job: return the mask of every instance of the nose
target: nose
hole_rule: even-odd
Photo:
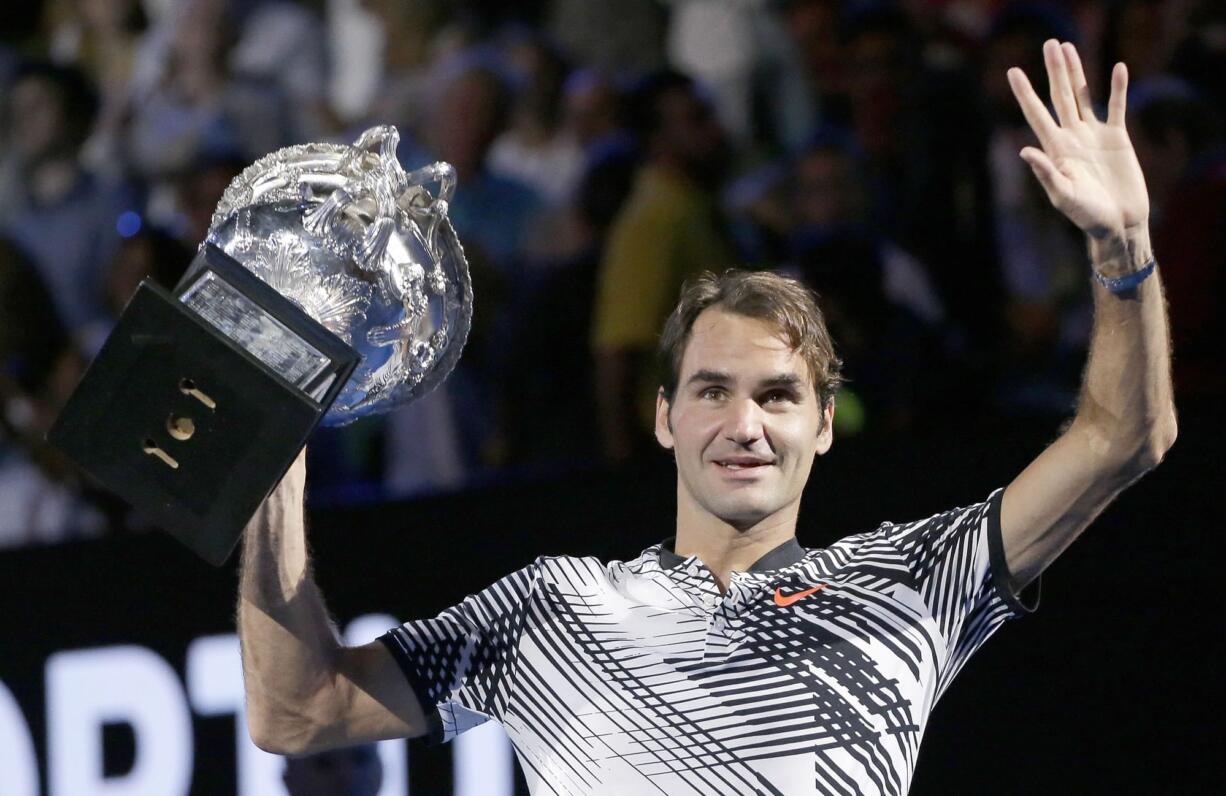
[[[756,401],[749,399],[745,399],[730,402],[725,435],[728,440],[740,445],[748,446],[760,439],[763,435],[761,408]]]

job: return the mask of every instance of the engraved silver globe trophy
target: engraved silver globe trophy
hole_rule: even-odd
[[[404,404],[433,389],[455,366],[469,331],[472,308],[471,283],[463,251],[446,214],[456,184],[453,167],[440,162],[406,174],[395,157],[398,131],[385,125],[367,130],[353,145],[309,144],[280,149],[246,168],[225,191],[199,253],[172,294],[146,280],[134,294],[117,325],[60,414],[47,438],[101,483],[131,503],[205,559],[219,566],[229,557],[247,520],[288,468],[317,424],[339,425]]]

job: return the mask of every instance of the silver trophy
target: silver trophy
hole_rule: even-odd
[[[452,166],[440,162],[407,174],[394,157],[399,135],[391,126],[368,129],[354,145],[310,144],[281,149],[255,162],[230,184],[217,208],[208,234],[186,275],[171,293],[148,281],[142,283],[51,429],[49,439],[101,483],[137,507],[205,559],[220,566],[230,555],[247,520],[288,468],[318,423],[337,425],[391,409],[426,393],[453,369],[470,329],[472,305],[471,283],[464,254],[446,215],[456,180]]]
[[[396,157],[399,132],[391,125],[366,130],[352,146],[318,143],[283,148],[253,163],[230,184],[215,211],[205,243],[215,245],[356,350],[362,358],[323,418],[323,425],[341,425],[370,414],[384,412],[424,394],[438,384],[456,364],[470,328],[472,305],[471,282],[464,253],[446,214],[455,186],[455,171],[442,161],[406,174]],[[216,319],[219,328],[249,350],[282,343],[266,326]],[[202,314],[220,315],[227,306],[206,284],[179,297]],[[294,381],[311,370],[311,356],[295,358]]]

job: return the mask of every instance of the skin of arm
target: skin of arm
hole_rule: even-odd
[[[1016,591],[1033,581],[1122,490],[1160,462],[1176,438],[1167,315],[1159,273],[1154,273],[1134,290],[1118,295],[1093,283],[1094,323],[1077,412],[1066,430],[1007,487],[1002,501],[1001,528],[1006,560]],[[1153,256],[1148,231],[1149,202],[1144,180],[1124,124],[1127,71],[1123,64],[1115,65],[1106,123],[1095,118],[1080,60],[1074,46],[1050,41],[1043,46],[1055,120],[1020,69],[1009,70],[1009,82],[1042,148],[1023,148],[1020,156],[1029,164],[1055,206],[1086,232],[1092,266],[1107,277],[1119,277],[1141,270]]]
[[[254,743],[265,751],[278,754],[302,754],[393,737],[410,737],[423,734],[427,726],[422,709],[388,650],[378,641],[359,647],[342,646],[311,573],[304,519],[305,457],[303,452],[249,522],[244,533],[237,616],[242,654],[248,725]]]

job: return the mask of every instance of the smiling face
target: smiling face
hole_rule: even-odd
[[[800,498],[816,455],[826,453],[832,442],[833,403],[822,409],[807,364],[767,322],[726,311],[716,304],[696,317],[681,363],[677,387],[671,403],[662,394],[657,402],[656,435],[661,444],[675,452],[679,483],[679,522],[717,520],[743,531],[766,523],[795,522]]]

